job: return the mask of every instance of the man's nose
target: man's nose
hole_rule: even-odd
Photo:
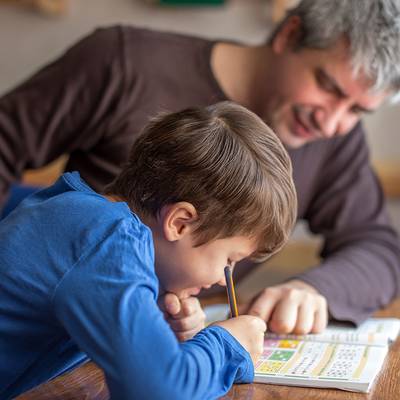
[[[336,107],[329,110],[317,109],[314,113],[314,120],[316,125],[318,129],[321,133],[324,138],[330,138],[336,135],[340,131],[340,127],[345,117],[345,112],[344,108],[340,107]]]

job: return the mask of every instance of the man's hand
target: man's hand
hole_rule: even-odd
[[[327,324],[328,318],[328,312],[326,299],[318,293],[316,289],[310,285],[300,280],[291,280],[286,283],[266,288],[258,295],[253,300],[245,313],[257,316],[267,322],[269,330],[278,333],[293,333],[297,334],[318,333],[324,330]]]
[[[160,308],[164,313],[165,318],[179,341],[185,341],[191,338],[204,328],[205,322],[205,315],[201,307],[199,300],[195,297],[178,298],[178,296],[172,293],[167,293],[159,297],[158,303]]]

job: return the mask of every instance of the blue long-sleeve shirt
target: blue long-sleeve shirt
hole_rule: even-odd
[[[238,342],[225,330],[219,327],[206,328],[189,341],[179,344],[157,305],[159,283],[154,270],[154,255],[151,231],[131,212],[126,203],[109,201],[89,188],[80,178],[78,173],[66,173],[52,186],[28,198],[0,224],[0,399],[10,398],[79,364],[89,357],[104,370],[111,397],[117,399],[200,399],[215,398],[224,394],[234,382],[251,382],[254,372],[250,356]]]

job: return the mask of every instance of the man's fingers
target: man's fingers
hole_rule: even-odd
[[[252,303],[241,303],[243,304],[238,304],[238,311],[239,315],[242,315],[249,314],[249,311],[251,307]]]
[[[313,326],[311,332],[314,333],[320,333],[326,328],[328,321],[328,311],[326,302],[325,298],[321,297],[319,306],[314,314],[314,321]]]
[[[284,333],[307,334],[311,332],[321,332],[327,326],[327,304],[324,297],[314,293],[291,288],[286,290],[278,302],[272,313],[271,317],[268,323],[269,328],[276,333]]]
[[[313,327],[315,315],[315,305],[311,298],[304,300],[298,308],[297,320],[294,327],[293,332],[295,334],[300,334],[298,335],[306,334],[310,333]]]
[[[268,322],[273,311],[276,305],[280,298],[279,293],[272,288],[268,288],[263,290],[260,294],[253,302],[248,310],[248,314],[251,315],[257,316],[263,320]]]
[[[288,293],[283,297],[279,301],[273,311],[270,319],[268,323],[269,329],[277,333],[288,333],[292,332],[296,324],[298,316],[299,302],[298,296],[297,296],[295,291]]]
[[[328,311],[326,299],[313,287],[299,280],[293,280],[282,284],[270,287],[265,289],[257,296],[248,309],[248,314],[258,316],[267,322],[269,330],[278,333],[287,333],[306,334],[312,332],[320,332],[324,330],[327,324],[328,316]]]

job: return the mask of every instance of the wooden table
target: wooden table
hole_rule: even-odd
[[[226,400],[277,400],[281,399],[310,400],[387,400],[400,400],[400,338],[391,346],[382,371],[375,382],[371,392],[367,394],[353,393],[328,389],[316,389],[260,384],[234,385],[228,394],[222,398]],[[30,391],[18,397],[18,400],[77,400],[85,399],[108,400],[109,396],[102,371],[93,363],[89,362],[71,372],[61,376]],[[377,316],[386,317],[395,317],[400,318],[400,298],[383,310],[376,313]]]

